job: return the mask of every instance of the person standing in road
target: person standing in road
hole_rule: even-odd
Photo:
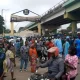
[[[2,48],[3,45],[1,41],[0,44],[0,80],[3,80],[4,72],[3,61],[4,63],[5,58],[5,54],[3,50],[3,46]]]
[[[31,72],[34,73],[36,71],[37,59],[38,58],[37,51],[35,47],[35,44],[33,43],[30,48],[29,51],[30,60],[31,64]]]
[[[11,80],[15,80],[17,78],[14,78],[14,60],[15,62],[14,54],[11,50],[11,44],[9,43],[7,48],[6,55],[6,59],[5,59],[7,70],[11,72]]]
[[[20,38],[20,49],[23,45],[23,43],[24,43],[22,38]]]
[[[80,58],[80,37],[78,38],[76,38],[74,42],[76,47],[77,53],[78,58]]]
[[[20,43],[18,39],[17,39],[15,44],[14,44],[16,52],[16,57],[19,57],[20,55]]]
[[[23,64],[24,66],[24,70],[27,71],[27,68],[29,55],[28,51],[29,53],[29,48],[28,43],[29,42],[25,41],[25,45],[22,46],[20,50],[20,55],[21,53],[20,58],[21,56],[21,60],[20,63],[21,61],[20,68],[21,73],[22,72]],[[24,64],[25,62],[25,66]]]
[[[62,45],[62,41],[59,35],[57,40],[56,38],[56,44],[55,45],[59,48],[59,52],[62,57],[63,48]]]
[[[14,66],[16,66],[15,56],[16,52],[15,48],[12,42],[10,42],[11,48],[9,49],[13,52],[14,56]]]
[[[38,56],[40,60],[42,57],[41,48],[42,50],[42,45],[40,40],[38,38],[36,45]]]
[[[49,50],[50,48],[55,46],[51,40],[52,39],[47,40],[50,41],[46,43],[46,44]],[[48,59],[50,59],[51,55],[52,54],[48,52]]]
[[[70,46],[69,41],[68,43],[68,39],[67,38],[64,44],[64,56],[65,58],[68,53],[68,50]]]

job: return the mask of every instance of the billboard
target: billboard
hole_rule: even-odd
[[[39,22],[40,21],[40,17],[39,16],[27,17],[19,16],[15,15],[11,15],[10,22],[17,22],[28,21],[35,22]]]

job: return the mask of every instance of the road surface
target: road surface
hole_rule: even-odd
[[[14,70],[15,72],[15,76],[16,80],[28,80],[28,78],[29,78],[31,74],[30,69],[30,65],[28,63],[28,71],[26,73],[25,71],[21,72],[19,71],[20,61],[19,59],[16,59],[16,64],[17,64]],[[39,68],[38,72],[41,73],[45,73],[47,70],[47,68],[41,69],[43,68]],[[79,63],[78,70],[78,77],[77,75],[76,80],[80,80],[80,65]],[[10,73],[8,72],[6,75],[8,76],[3,80],[11,80]]]

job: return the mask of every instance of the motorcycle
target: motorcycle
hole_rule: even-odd
[[[36,71],[33,75],[29,76],[31,77],[27,79],[30,80],[50,80],[48,78],[43,75],[45,74],[39,74],[37,69]]]
[[[41,62],[42,64],[46,62],[47,61],[47,57],[44,56],[48,56],[44,54],[48,52],[46,51],[45,53],[44,50],[46,48],[42,47],[41,54],[42,52],[42,56],[40,60],[40,64]]]

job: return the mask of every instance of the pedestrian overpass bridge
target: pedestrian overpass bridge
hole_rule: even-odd
[[[34,23],[29,26],[28,27],[29,30],[37,30],[39,33],[40,35],[42,31],[43,34],[45,34],[45,29],[52,30],[55,28],[57,28],[64,24],[71,23],[73,35],[74,35],[75,31],[76,33],[77,26],[77,22],[79,22],[80,20],[80,0],[66,0],[64,1],[65,0],[62,1],[58,4],[55,6],[51,8],[41,16],[41,21],[38,27],[38,23]]]

